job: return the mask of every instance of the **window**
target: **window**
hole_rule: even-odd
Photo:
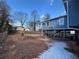
[[[60,18],[59,21],[59,25],[64,25],[64,18]]]
[[[49,22],[47,22],[47,26],[49,26]]]
[[[42,23],[42,25],[45,25],[45,23]]]

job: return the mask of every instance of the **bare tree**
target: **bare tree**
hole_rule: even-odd
[[[6,28],[6,24],[8,24],[10,19],[9,16],[10,14],[9,13],[10,9],[5,0],[0,0],[0,29],[3,29],[3,31],[6,30],[7,26]],[[4,30],[4,28],[5,28],[5,29]]]
[[[27,13],[21,12],[16,12],[14,16],[15,22],[19,22],[21,27],[25,30],[24,25],[26,25],[27,17]],[[22,33],[23,35],[23,32]]]
[[[50,19],[50,14],[48,13],[46,13],[44,17],[44,20],[47,21]]]
[[[29,29],[32,31],[34,29],[33,24],[34,26],[34,22],[32,21],[30,21],[28,25]]]
[[[25,23],[26,25],[27,17],[27,13],[20,12],[16,12],[14,17],[15,21],[18,21],[21,25],[21,27],[24,27]]]
[[[5,0],[0,0],[0,32],[3,32],[7,30],[8,30],[9,26],[9,7],[6,2]],[[6,59],[6,55],[5,57],[6,53],[4,52],[5,50],[5,43],[7,35],[7,31],[4,35],[4,33],[2,35],[4,36],[0,36],[3,38],[0,38],[0,48],[1,46],[0,50],[1,54],[0,55],[0,59]]]
[[[37,21],[39,17],[37,11],[38,10],[33,10],[31,16],[33,17],[31,17],[33,24],[33,31],[36,31],[36,21]]]

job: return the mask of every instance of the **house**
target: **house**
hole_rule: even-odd
[[[30,31],[29,28],[25,28],[21,26],[17,26],[16,29],[16,30],[21,31]]]
[[[65,9],[66,11],[66,15],[61,16],[51,19],[47,21],[43,21],[43,30],[57,29],[62,29],[67,28],[65,29],[69,28],[67,29],[71,28],[75,28],[79,29],[79,9],[78,4],[79,6],[79,1],[77,0],[63,0]]]
[[[61,32],[61,35],[64,39],[66,36],[70,36],[72,40],[73,37],[78,44],[79,42],[79,5],[78,7],[79,3],[79,0],[63,0],[66,11],[66,15],[61,16],[51,19],[47,21],[43,21],[43,31],[48,34],[50,35],[50,33],[51,35],[54,30],[59,32],[59,37]],[[72,34],[73,32],[74,34],[75,35]],[[68,34],[67,35],[67,33],[68,33]],[[73,36],[72,37],[72,35],[73,35]]]
[[[43,24],[43,30],[51,30],[56,29],[67,28],[67,16],[65,14],[64,16],[60,16],[49,20],[48,21],[44,21]]]
[[[46,21],[43,21],[43,25],[42,23],[43,27],[43,30],[47,30],[60,29],[68,29],[75,28],[79,29],[79,9],[78,4],[79,6],[79,1],[77,0],[63,0],[64,5],[66,10],[66,15],[60,16]]]
[[[67,26],[67,15],[63,15],[65,16],[60,16],[52,19],[46,20],[48,21],[43,21],[42,24],[43,27],[42,27],[45,34],[48,34],[46,35],[51,36],[55,33],[57,32],[55,31],[62,30],[69,28]]]
[[[75,28],[79,29],[79,5],[78,7],[79,3],[79,0],[63,0],[64,4],[67,14],[67,18],[69,25],[68,23],[69,27],[70,28]]]
[[[74,28],[78,28],[79,30],[79,0],[68,0],[69,3],[68,8],[68,12],[69,18],[68,16],[69,20],[69,23],[70,27]]]
[[[42,29],[42,25],[41,21],[38,21],[36,24],[36,31],[41,31]]]
[[[22,31],[25,29],[21,26],[17,26],[17,29],[15,30]]]

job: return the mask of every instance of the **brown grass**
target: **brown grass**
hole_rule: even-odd
[[[8,36],[8,40],[6,42],[6,46],[8,53],[7,51],[6,59],[32,59],[36,57],[42,52],[48,48],[48,44],[47,46],[46,41],[43,40],[43,36],[42,38],[41,36],[36,34],[36,37],[35,34],[29,35],[31,36],[27,35],[26,34],[23,38],[20,34],[15,34],[17,35],[12,35]]]

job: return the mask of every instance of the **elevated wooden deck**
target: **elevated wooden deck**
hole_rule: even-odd
[[[55,28],[57,29],[52,29],[44,30],[44,33],[48,34],[46,35],[48,36],[57,37],[65,39],[73,40],[77,42],[79,45],[79,29],[75,28]],[[74,31],[74,33],[71,33],[71,31]],[[55,32],[55,33],[54,34],[54,32]]]

